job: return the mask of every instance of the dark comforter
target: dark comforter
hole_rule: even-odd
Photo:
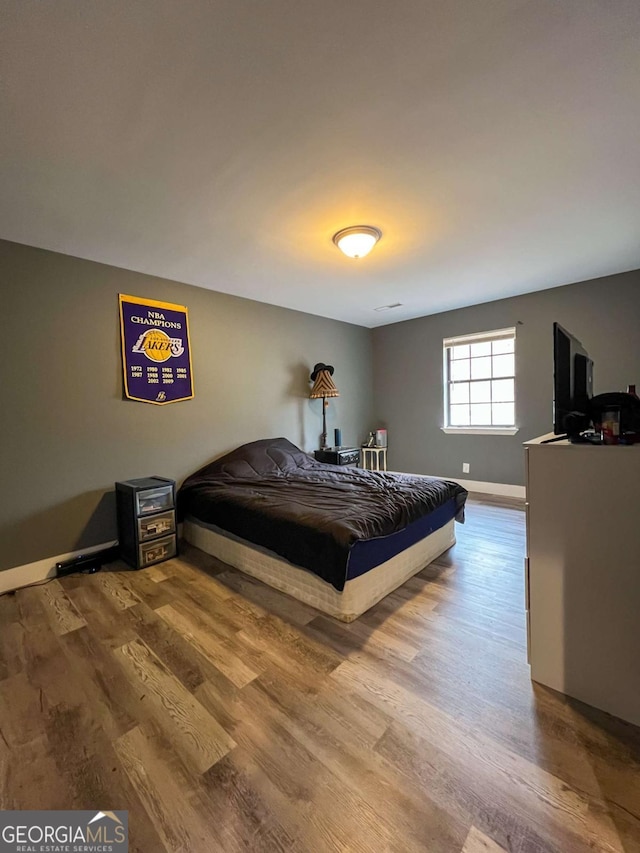
[[[457,521],[464,521],[465,489],[451,481],[400,474],[383,473],[319,463],[284,438],[257,441],[243,446],[203,468],[188,478],[181,487],[178,498],[180,513],[217,526],[244,539],[269,549],[297,565],[307,568],[340,590],[344,588],[349,552],[356,542],[393,534],[453,499]]]

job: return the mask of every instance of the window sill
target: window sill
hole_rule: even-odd
[[[442,431],[447,434],[456,435],[454,434],[467,435],[496,435],[511,436],[516,435],[520,428],[512,427],[497,428],[463,427],[441,427]]]

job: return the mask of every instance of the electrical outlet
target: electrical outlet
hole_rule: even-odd
[[[462,472],[465,473],[469,473],[470,471],[470,465],[468,462],[464,462],[462,465]]]

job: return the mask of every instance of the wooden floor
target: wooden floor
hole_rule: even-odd
[[[526,661],[523,601],[523,513],[517,506],[488,501],[471,502],[455,548],[355,622],[345,626],[255,582],[191,548],[178,559],[141,572],[114,571],[69,578],[0,598],[0,807],[5,808],[129,809],[130,849],[143,853],[219,851],[434,851],[640,851],[640,731],[531,684]]]

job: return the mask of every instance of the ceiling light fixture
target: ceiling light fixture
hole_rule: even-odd
[[[365,257],[372,249],[382,235],[380,230],[372,226],[361,225],[346,228],[339,231],[333,237],[333,241],[338,248],[347,256],[353,258],[358,258]]]

